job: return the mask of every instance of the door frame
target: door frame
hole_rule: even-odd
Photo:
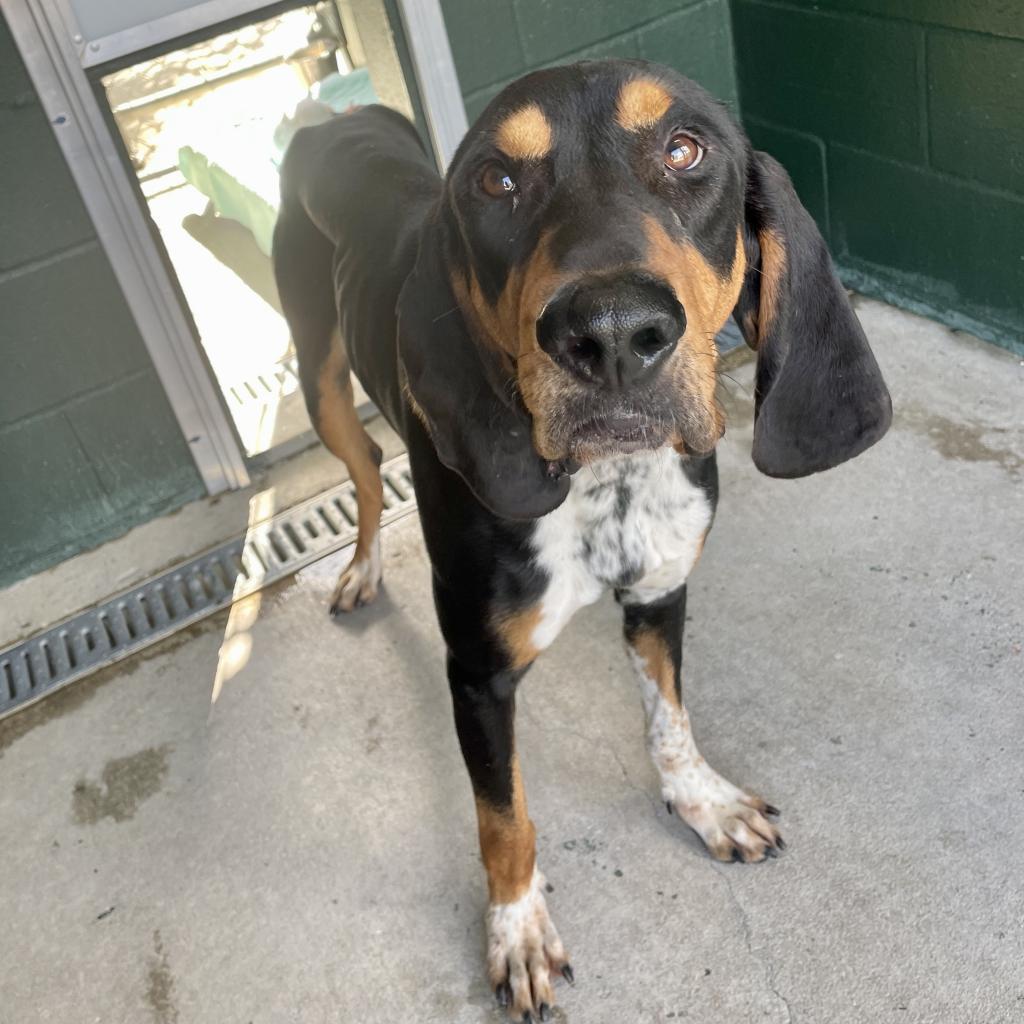
[[[249,475],[244,451],[222,395],[203,352],[190,315],[150,227],[106,115],[87,74],[87,68],[200,31],[214,32],[219,23],[281,5],[259,0],[208,0],[167,17],[95,41],[82,38],[67,0],[0,0],[0,5],[66,161],[145,344],[208,495],[247,486]],[[429,133],[442,171],[466,131],[466,118],[439,0],[398,0],[398,9]]]

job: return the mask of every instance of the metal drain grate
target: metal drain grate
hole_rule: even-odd
[[[296,356],[290,355],[258,372],[248,379],[237,381],[224,387],[225,394],[239,406],[255,403],[274,402],[299,390],[300,383]]]
[[[355,541],[357,517],[354,486],[347,482],[249,528],[245,535],[227,542],[28,639],[0,651],[0,718],[24,707],[70,683],[133,654],[322,557]],[[384,489],[383,527],[417,509],[406,454],[381,466]]]

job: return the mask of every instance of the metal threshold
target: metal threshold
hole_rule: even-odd
[[[314,561],[355,542],[357,517],[354,485],[349,481],[250,527],[245,533],[0,652],[0,719],[100,669],[127,658],[174,633],[291,574]],[[417,510],[407,455],[402,455],[381,466],[384,489],[383,527]]]

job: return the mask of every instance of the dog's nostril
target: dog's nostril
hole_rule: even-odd
[[[602,355],[602,347],[594,338],[585,337],[574,337],[569,340],[567,346],[567,354],[576,361],[583,363],[595,363],[599,361]]]
[[[643,329],[634,334],[630,341],[630,346],[633,353],[643,360],[648,360],[662,351],[667,347],[668,343],[662,333],[654,326]]]

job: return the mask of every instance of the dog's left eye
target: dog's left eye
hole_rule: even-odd
[[[516,183],[505,168],[500,164],[495,162],[489,164],[484,168],[480,178],[480,185],[486,193],[493,198],[501,198],[512,194],[516,189]]]
[[[704,154],[703,148],[690,136],[683,134],[674,134],[666,146],[664,158],[665,166],[672,170],[679,171],[691,170],[701,162]]]

